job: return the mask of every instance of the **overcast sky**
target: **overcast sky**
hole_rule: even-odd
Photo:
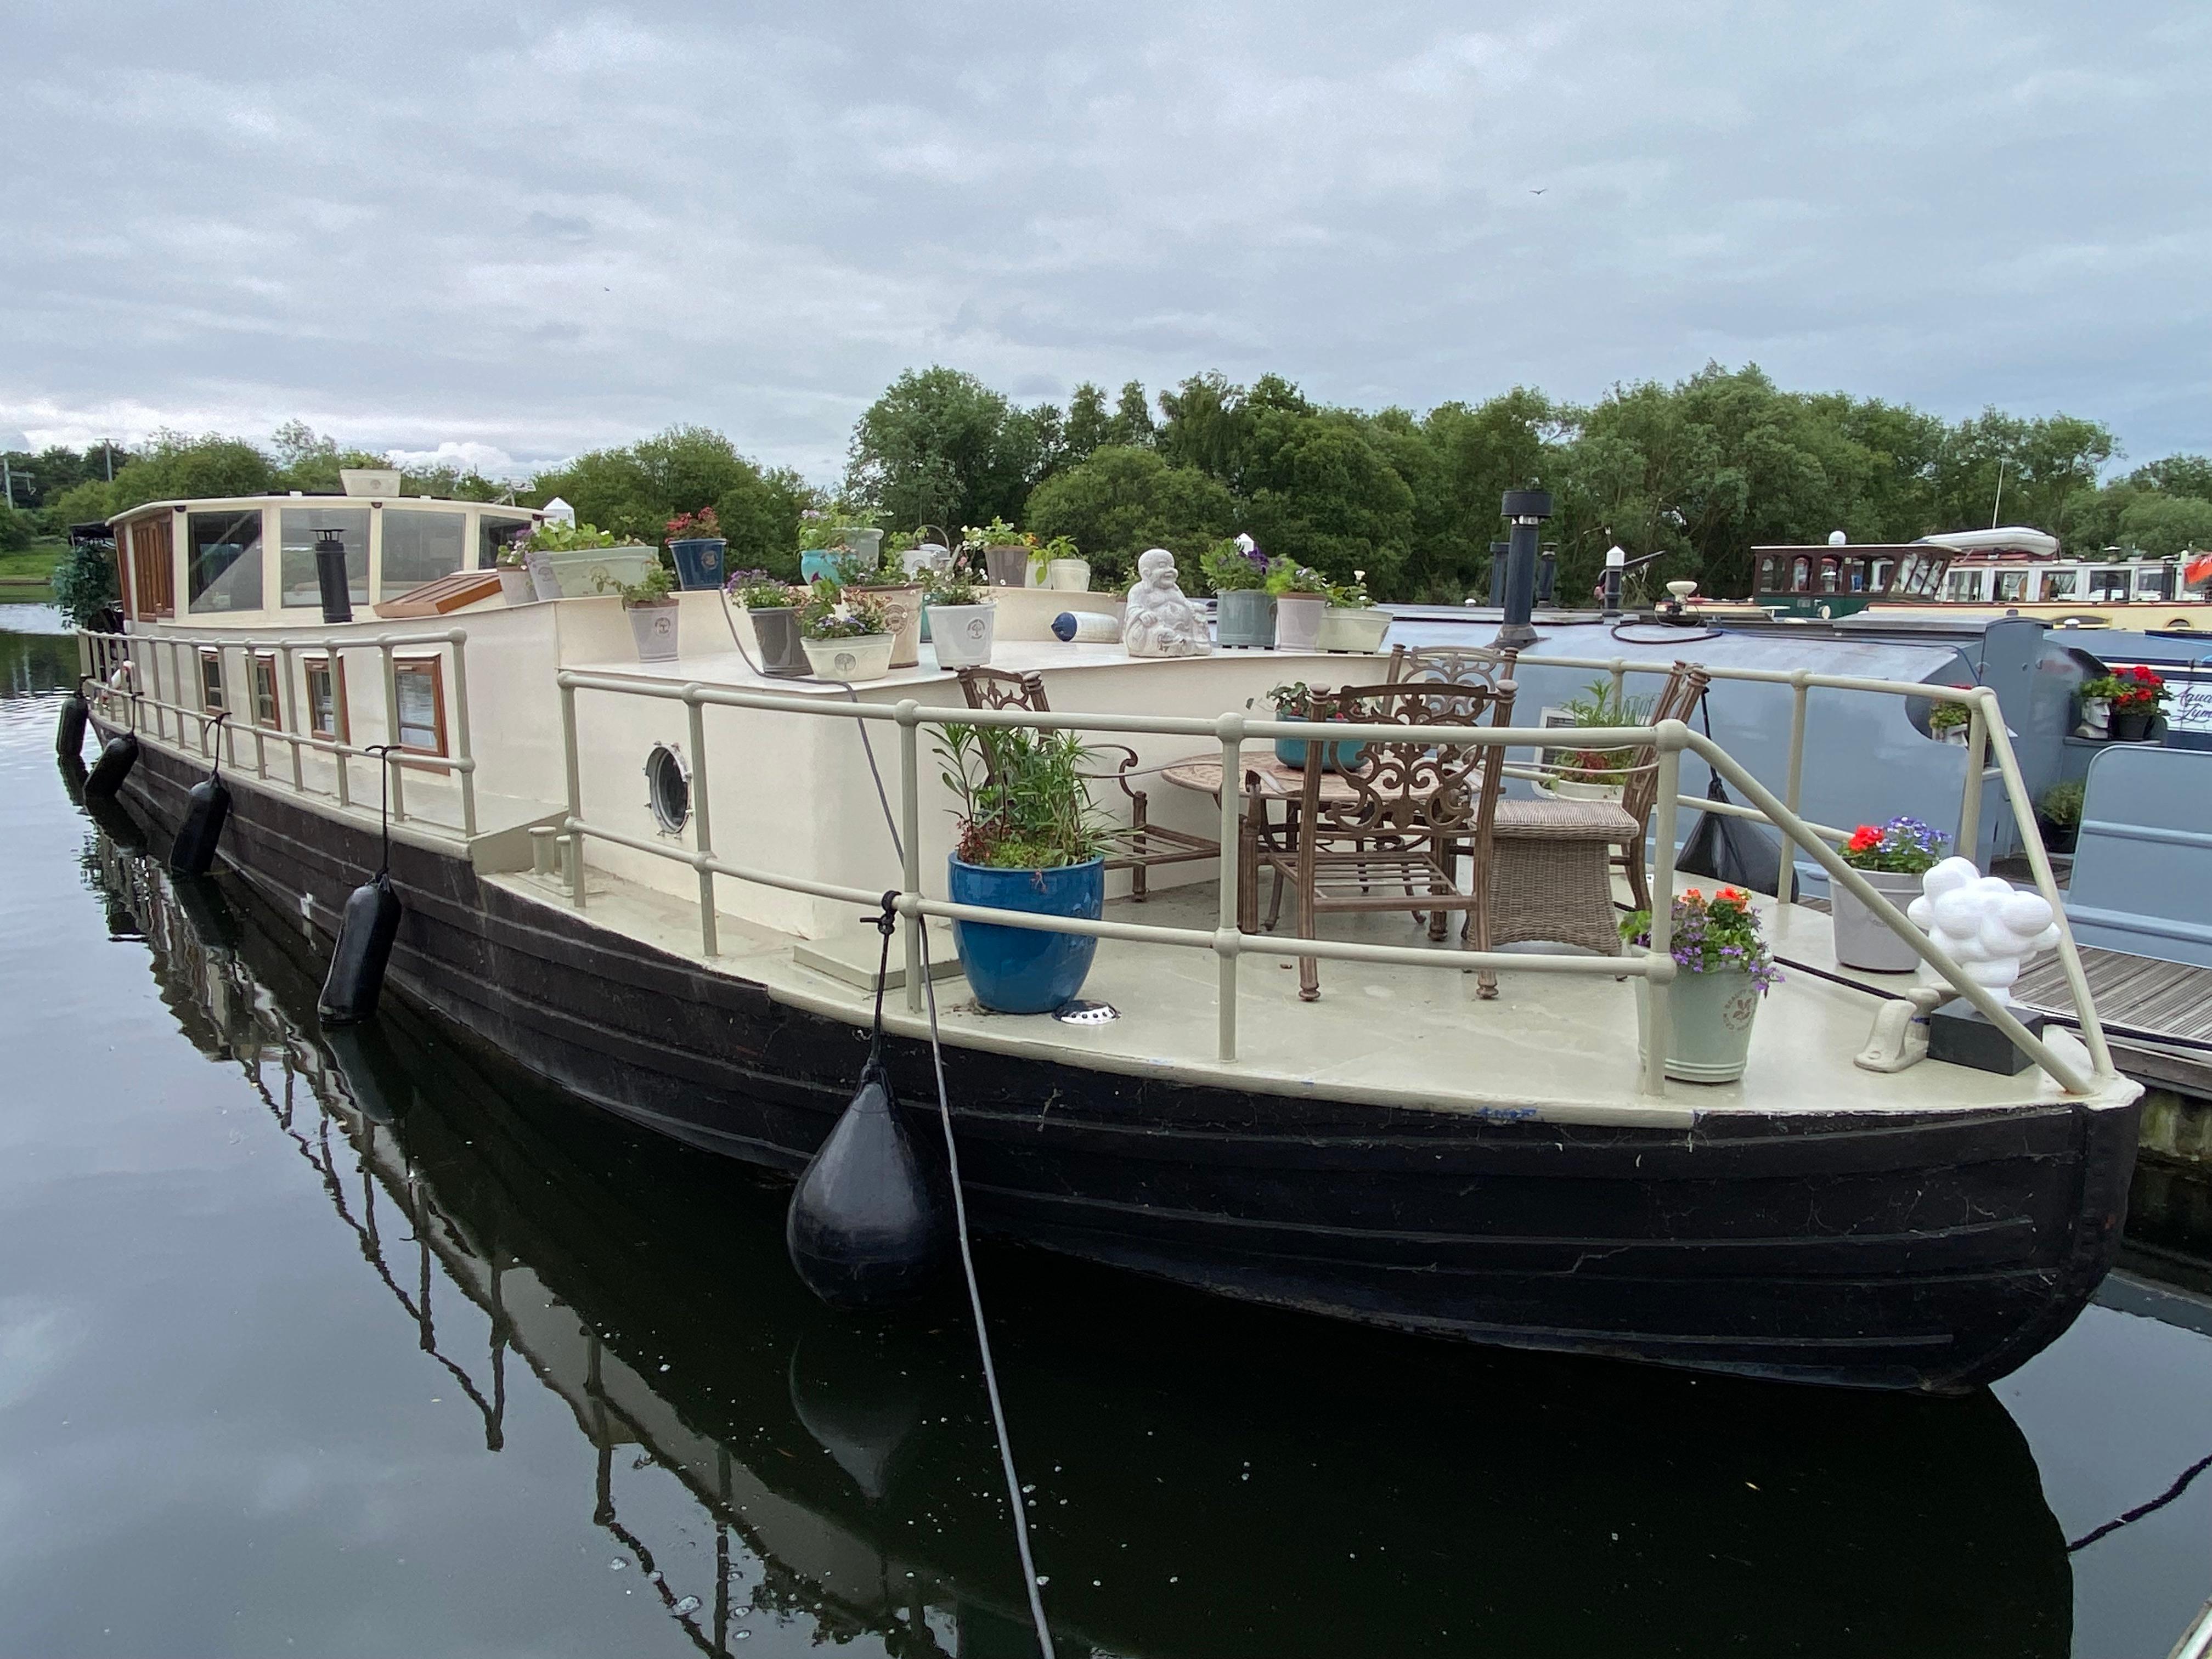
[[[1063,400],[1073,383],[1282,372],[1327,401],[1420,408],[1525,384],[1586,400],[1615,382],[1756,360],[1788,386],[1875,394],[1956,416],[1985,405],[2103,418],[2136,460],[2212,444],[2212,3],[1804,4],[1146,5],[512,6],[0,3],[8,217],[0,247],[0,447],[210,428],[258,439],[294,415],[349,443],[523,466],[686,421],[718,426],[761,459],[832,477],[854,416],[901,368],[947,362],[1027,399]]]

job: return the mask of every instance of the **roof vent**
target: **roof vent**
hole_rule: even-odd
[[[1842,546],[1847,544],[1847,537],[1845,532],[1840,529],[1831,531],[1827,539],[1827,544],[1831,546]]]

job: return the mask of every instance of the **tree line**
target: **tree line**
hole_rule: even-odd
[[[1342,581],[1362,571],[1377,598],[1455,602],[1485,588],[1503,491],[1539,483],[1556,497],[1544,539],[1559,546],[1562,593],[1588,591],[1611,544],[1661,556],[1654,578],[1692,577],[1718,595],[1747,592],[1753,544],[1821,542],[1839,528],[1854,542],[1896,541],[2001,521],[2050,530],[2075,554],[2117,546],[2160,556],[2212,544],[2212,458],[2179,454],[2118,472],[2119,447],[2104,424],[2068,414],[2022,417],[1994,409],[1955,422],[1882,400],[1782,390],[1758,367],[1709,367],[1680,381],[1625,384],[1584,406],[1519,386],[1480,403],[1447,402],[1425,412],[1331,407],[1273,374],[1243,386],[1207,373],[1150,397],[1141,384],[1078,386],[1067,404],[1020,404],[971,374],[940,366],[901,374],[855,422],[843,477],[830,488],[748,459],[724,434],[690,425],[581,456],[517,483],[454,471],[406,473],[408,491],[538,504],[562,495],[587,520],[626,537],[657,540],[672,514],[714,507],[737,563],[795,575],[799,515],[832,504],[874,514],[889,529],[939,526],[953,534],[997,519],[1075,541],[1105,583],[1122,580],[1145,547],[1173,549],[1193,579],[1200,550],[1235,532]],[[265,448],[235,439],[166,433],[131,451],[112,445],[15,457],[39,494],[16,500],[57,528],[158,498],[337,489],[341,465],[386,464],[293,422]]]

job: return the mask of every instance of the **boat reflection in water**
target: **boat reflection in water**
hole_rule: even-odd
[[[1158,1656],[1659,1652],[2060,1655],[2069,1649],[2072,1591],[2064,1546],[2023,1437],[1990,1393],[1937,1401],[1763,1384],[1399,1338],[1222,1303],[1000,1249],[983,1254],[984,1285],[1060,1652]],[[100,837],[88,865],[147,939],[155,973],[187,1036],[209,1054],[237,1060],[373,1271],[417,1325],[422,1352],[467,1393],[496,1451],[511,1386],[555,1390],[598,1454],[596,1488],[574,1498],[631,1555],[702,1652],[787,1622],[793,1639],[876,1641],[896,1655],[1032,1653],[971,1341],[954,1304],[891,1324],[854,1322],[815,1304],[790,1274],[781,1241],[784,1188],[726,1160],[698,1157],[548,1091],[392,998],[377,1023],[337,1038],[314,1028],[315,965],[298,925],[239,891],[198,886],[183,904],[152,860]],[[714,1556],[631,1529],[615,1494],[653,1468],[683,1486],[690,1531],[714,1536]]]

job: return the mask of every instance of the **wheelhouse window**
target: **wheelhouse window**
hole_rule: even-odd
[[[443,756],[447,752],[442,690],[442,664],[438,657],[396,659],[393,666],[398,715],[398,746],[409,751]]]
[[[2125,567],[2099,567],[2089,572],[2091,600],[2101,602],[2124,602],[2130,596],[2130,570]]]
[[[287,608],[319,606],[320,593],[316,565],[316,544],[325,533],[337,536],[344,548],[349,599],[357,605],[368,603],[370,513],[368,508],[314,506],[293,502],[282,508],[280,574],[282,605]]]
[[[280,674],[277,657],[274,652],[255,652],[250,659],[254,720],[258,726],[279,730],[283,728]]]
[[[1809,559],[1801,556],[1792,562],[1792,580],[1791,591],[1795,592],[1804,592],[1811,591],[1811,566]]]
[[[2027,599],[2030,573],[2024,571],[1999,571],[1995,577],[1994,598],[1999,603],[2019,602]]]
[[[2137,599],[2157,599],[2166,597],[2166,568],[2161,566],[2136,568],[2134,580],[2134,593]]]
[[[532,530],[532,522],[526,518],[496,515],[488,510],[482,514],[479,526],[477,569],[490,569],[495,567],[499,553],[512,544],[527,537]]]
[[[210,714],[223,712],[228,706],[224,693],[224,681],[222,653],[212,647],[201,647],[198,653],[203,709]]]
[[[258,508],[186,514],[188,610],[194,613],[261,610],[263,604],[262,575],[262,514]]]
[[[1777,562],[1771,556],[1761,559],[1759,565],[1758,588],[1760,592],[1771,592],[1774,591]]]
[[[380,599],[388,599],[422,584],[459,571],[465,550],[465,515],[457,511],[392,507],[383,509],[382,557],[378,586]]]
[[[1867,566],[1863,561],[1855,562],[1849,567],[1849,590],[1855,593],[1865,592],[1867,586]]]
[[[313,736],[325,740],[347,742],[348,724],[344,693],[343,661],[329,657],[311,657],[303,663],[309,726]]]
[[[2045,569],[2042,574],[2040,590],[2042,598],[2047,600],[2069,600],[2079,597],[2081,572],[2073,568]]]
[[[1944,596],[1949,602],[1964,603],[1978,602],[1984,597],[1984,572],[1974,569],[1954,570],[1948,576]]]
[[[1877,560],[1873,565],[1872,585],[1875,592],[1885,592],[1888,589],[1895,567],[1894,561]]]

